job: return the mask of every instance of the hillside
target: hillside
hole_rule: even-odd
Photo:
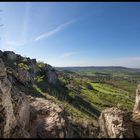
[[[50,65],[42,62],[39,62],[35,59],[31,59],[27,57],[23,57],[10,51],[6,51],[4,52],[0,51],[0,92],[1,96],[0,101],[0,112],[1,110],[0,119],[1,130],[0,137],[3,138],[72,138],[81,138],[85,137],[88,138],[111,137],[118,137],[116,133],[112,135],[113,134],[105,134],[104,127],[107,127],[102,120],[107,119],[103,114],[106,114],[105,110],[108,108],[114,112],[114,116],[116,116],[118,111],[122,116],[121,120],[125,116],[126,112],[132,113],[133,109],[139,111],[138,107],[140,103],[136,102],[135,104],[135,91],[139,82],[136,78],[135,81],[130,81],[126,78],[117,76],[111,76],[107,75],[104,77],[96,73],[98,75],[90,76],[85,74],[83,75],[77,72],[65,71],[61,71],[57,70]],[[127,128],[126,128],[123,135],[120,129],[119,132],[120,132],[119,137],[127,137],[126,133],[131,129]],[[117,118],[113,118],[108,114],[113,120]],[[128,135],[128,137],[132,137],[132,135]],[[122,121],[121,123],[126,123]]]

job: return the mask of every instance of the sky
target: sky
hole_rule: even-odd
[[[9,50],[26,57],[35,58],[39,61],[45,62],[53,66],[122,66],[133,68],[140,68],[140,2],[72,2],[0,2],[0,8],[3,12],[0,12],[0,25],[5,24],[2,26],[0,26],[0,50],[4,51]]]

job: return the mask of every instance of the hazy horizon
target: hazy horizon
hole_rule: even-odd
[[[43,61],[55,67],[72,67],[79,66],[77,67],[90,66],[120,66],[130,68],[140,68],[140,55],[139,57],[140,47],[140,2],[80,2],[13,2],[0,2],[0,9],[4,10],[0,14],[0,23],[5,25],[0,28],[1,31],[0,34],[1,39],[0,42],[0,50],[4,51],[7,50],[13,51],[18,54],[32,58],[35,58],[40,61]]]

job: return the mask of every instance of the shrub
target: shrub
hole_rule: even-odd
[[[45,67],[46,64],[44,62],[40,61],[38,61],[37,64],[39,68]]]
[[[44,75],[42,76],[37,76],[35,79],[36,82],[38,83],[43,81]]]
[[[22,63],[19,63],[18,66],[23,69],[28,70],[29,70],[29,68],[26,64]]]

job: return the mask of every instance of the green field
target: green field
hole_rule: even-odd
[[[108,84],[94,83],[90,83],[93,87],[94,90],[89,90],[87,89],[82,91],[81,95],[85,98],[86,98],[91,102],[97,106],[100,110],[107,108],[105,107],[119,106],[130,111],[132,110],[134,104],[134,100],[132,100],[129,92],[119,88],[114,87]]]

